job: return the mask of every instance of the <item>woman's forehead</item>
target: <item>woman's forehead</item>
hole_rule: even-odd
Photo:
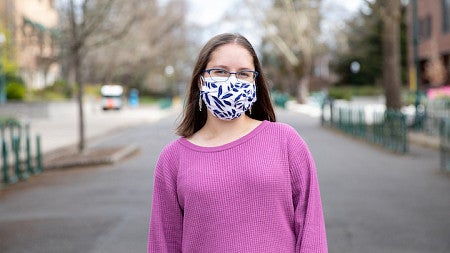
[[[207,65],[210,66],[220,66],[242,68],[254,68],[253,58],[249,51],[244,47],[237,44],[227,44],[219,47],[215,49],[212,53],[209,61]]]

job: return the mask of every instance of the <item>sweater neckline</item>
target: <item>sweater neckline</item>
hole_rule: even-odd
[[[179,141],[180,144],[188,148],[196,151],[205,152],[215,152],[225,150],[239,145],[254,137],[256,135],[262,130],[269,124],[269,121],[265,120],[263,120],[259,125],[247,134],[235,140],[225,144],[217,146],[203,146],[197,145],[189,141],[184,137],[180,138]]]

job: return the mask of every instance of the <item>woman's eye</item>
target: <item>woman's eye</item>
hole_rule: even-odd
[[[225,70],[214,70],[213,73],[215,75],[227,76],[228,74],[229,73]]]
[[[250,77],[250,73],[246,72],[240,72],[239,75],[241,77],[247,78]]]

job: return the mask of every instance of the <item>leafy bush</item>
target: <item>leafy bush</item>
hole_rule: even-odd
[[[354,96],[378,96],[383,94],[383,90],[381,87],[377,86],[361,86],[359,87],[354,87],[352,90]]]
[[[139,98],[139,102],[142,104],[154,104],[158,102],[159,100],[160,99],[154,96],[140,96]]]
[[[51,97],[56,97],[54,96],[65,98],[69,98],[71,97],[73,92],[72,91],[68,84],[65,80],[57,80],[50,86],[48,86],[43,89],[43,93],[47,93],[52,94],[54,94],[49,96]]]
[[[334,99],[338,99],[351,100],[352,96],[352,93],[350,88],[346,87],[333,87],[329,89],[328,94],[329,97]]]
[[[46,100],[59,101],[67,99],[72,97],[72,89],[70,88],[65,80],[56,80],[53,84],[42,89],[37,89],[31,90],[30,97],[29,95],[28,99],[35,100]]]
[[[378,96],[383,94],[383,90],[381,87],[375,86],[334,86],[336,87],[331,87],[328,92],[328,96],[335,99],[339,99],[350,100],[355,96]]]
[[[101,97],[101,85],[95,85],[89,84],[91,85],[85,85],[84,88],[84,95],[88,95],[94,97]]]
[[[7,99],[14,100],[23,100],[25,97],[26,93],[26,89],[24,85],[17,82],[9,82],[6,87],[6,93]]]
[[[416,103],[417,102],[421,104],[425,104],[427,99],[427,97],[425,93],[421,91],[418,93],[411,91],[407,90],[403,90],[405,91],[402,91],[402,97],[403,105],[415,105]]]

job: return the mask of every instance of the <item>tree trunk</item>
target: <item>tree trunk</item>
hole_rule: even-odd
[[[398,110],[402,107],[401,94],[400,59],[400,6],[400,0],[389,0],[384,2],[384,15],[382,15],[383,25],[382,43],[383,55],[383,84],[385,92],[386,102],[386,108],[391,109]]]
[[[81,79],[81,59],[80,54],[78,49],[77,51],[73,52],[73,67],[75,74],[75,82],[78,88],[77,97],[79,116],[79,137],[78,150],[81,154],[84,151],[85,147],[85,135],[84,108],[83,97],[84,91],[84,87],[83,83]]]
[[[297,89],[297,102],[301,104],[305,104],[307,101],[308,94],[309,90],[310,79],[310,75],[306,74],[302,76],[299,82]]]
[[[297,102],[301,104],[303,104],[307,103],[307,98],[309,95],[309,91],[311,83],[313,64],[313,60],[311,44],[308,40],[304,40],[303,53],[304,54],[303,59],[303,73],[300,79],[299,84],[297,91]]]

